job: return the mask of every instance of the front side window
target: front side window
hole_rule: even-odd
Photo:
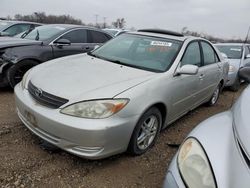
[[[197,42],[191,42],[193,43],[189,44],[181,61],[181,65],[183,65],[181,66],[189,64],[191,65],[195,65],[199,67],[201,66],[201,57],[199,43]]]
[[[225,54],[226,54],[229,59],[241,59],[242,55],[242,46],[238,45],[216,45],[216,46],[219,50],[221,52]]]
[[[214,50],[211,45],[205,42],[201,42],[201,45],[203,52],[204,61],[204,65],[208,65],[213,64],[219,61],[218,60],[218,59],[216,54]]]
[[[163,72],[167,70],[171,65],[178,53],[182,43],[181,41],[163,38],[159,38],[147,36],[138,35],[130,34],[123,34],[113,39],[96,50],[92,54],[97,57],[116,63],[121,64],[128,66],[146,70],[157,72]]]
[[[80,30],[74,30],[67,33],[61,37],[59,37],[65,39],[69,40],[72,43],[86,43],[87,41],[87,31],[83,29],[78,29]]]

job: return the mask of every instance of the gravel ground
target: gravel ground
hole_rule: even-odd
[[[42,141],[25,128],[18,118],[15,112],[14,97],[12,91],[6,90],[0,92],[0,183],[0,187],[91,187],[144,187],[161,187],[163,183],[165,173],[172,158],[178,148],[173,146],[180,144],[190,131],[199,123],[209,117],[215,114],[230,108],[232,104],[246,86],[244,84],[239,91],[235,93],[230,91],[224,91],[221,96],[217,104],[213,107],[202,106],[193,111],[174,123],[162,132],[154,147],[148,152],[142,156],[134,157],[124,154],[118,155],[107,159],[95,161],[85,160],[67,153],[58,149],[48,150],[42,147]]]

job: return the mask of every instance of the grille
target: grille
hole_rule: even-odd
[[[28,85],[28,90],[30,94],[37,102],[50,108],[54,108],[54,109],[58,108],[63,105],[67,103],[68,101],[67,99],[61,98],[48,93],[44,91],[39,88],[38,88],[31,83],[31,80]]]

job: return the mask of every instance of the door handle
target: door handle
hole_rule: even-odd
[[[202,79],[206,76],[203,74],[202,73],[199,77],[200,80],[204,80]]]

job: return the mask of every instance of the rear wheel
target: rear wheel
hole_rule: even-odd
[[[155,107],[151,108],[143,114],[136,126],[133,133],[129,144],[128,151],[129,152],[134,155],[139,155],[144,153],[148,150],[153,146],[160,131],[162,124],[162,116],[159,110]]]
[[[212,96],[208,103],[206,103],[210,106],[211,106],[215,105],[219,98],[220,93],[221,89],[221,84],[219,84],[214,91]]]
[[[9,84],[13,89],[17,83],[18,84],[22,79],[22,78],[27,71],[31,68],[37,65],[38,63],[38,62],[31,60],[24,60],[20,62],[11,66],[7,71],[7,77]]]

